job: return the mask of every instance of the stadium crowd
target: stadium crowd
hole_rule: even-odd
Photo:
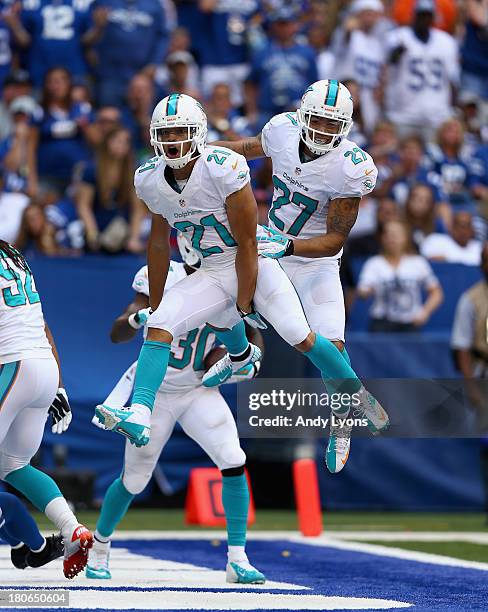
[[[479,266],[488,218],[488,0],[275,0],[3,0],[0,18],[0,237],[25,250],[50,255],[81,255],[87,252],[143,252],[149,226],[145,210],[135,195],[131,177],[137,164],[152,156],[148,128],[153,107],[160,98],[173,91],[188,93],[203,102],[209,121],[209,140],[230,140],[257,133],[274,114],[295,110],[306,86],[317,79],[336,78],[348,85],[355,102],[354,128],[349,137],[373,155],[380,177],[371,196],[362,199],[359,217],[348,244],[343,278],[349,286],[356,283],[346,261],[356,257],[373,257],[359,280],[359,296],[376,295],[372,313],[383,312],[379,278],[391,275],[391,262],[410,279],[412,266],[416,271],[415,300],[425,288],[429,295],[421,316],[396,322],[407,329],[424,323],[442,299],[427,259]],[[250,162],[261,222],[265,222],[274,191],[269,162]]]

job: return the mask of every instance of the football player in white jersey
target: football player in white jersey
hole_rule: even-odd
[[[397,126],[402,137],[413,131],[421,132],[426,139],[434,140],[436,128],[452,115],[452,88],[459,83],[460,69],[458,44],[453,36],[434,27],[435,0],[416,0],[415,13],[412,26],[399,27],[387,33],[386,44],[389,55],[386,96],[386,110],[388,119]]]
[[[260,357],[256,346],[251,351],[245,333],[243,320],[255,327],[263,326],[262,314],[284,339],[311,360],[327,380],[342,381],[341,391],[358,397],[357,413],[367,419],[371,429],[378,431],[386,426],[388,417],[377,401],[369,394],[334,344],[310,328],[293,285],[276,260],[257,256],[257,205],[250,185],[249,168],[244,157],[226,148],[216,148],[206,144],[207,121],[201,105],[188,95],[172,94],[160,102],[154,110],[151,123],[151,141],[158,155],[136,171],[135,180],[136,191],[152,212],[152,225],[148,248],[148,265],[150,305],[154,311],[149,317],[147,337],[140,352],[135,378],[135,387],[130,409],[118,410],[102,405],[95,410],[99,420],[109,429],[126,436],[138,445],[148,444],[151,427],[151,413],[156,395],[166,372],[172,340],[205,323],[212,324],[220,340],[230,351],[214,370],[211,383],[218,384],[231,376],[233,371]],[[169,235],[171,226],[188,236],[192,245],[202,255],[202,266],[198,271],[175,284],[163,295],[169,263]],[[327,236],[327,241],[337,239],[354,222],[358,204],[353,198],[341,200],[347,216],[334,214],[335,232]],[[305,210],[295,225],[303,226],[312,213],[316,202],[300,195]],[[313,242],[308,255],[323,255],[321,236],[301,243]],[[353,181],[372,189],[374,183],[369,174],[375,171],[371,168],[366,175]],[[364,154],[358,150],[350,150],[351,164],[356,169]],[[339,243],[331,254],[335,255],[341,248]],[[341,184],[336,187],[338,193],[343,193]],[[342,118],[338,123],[348,125]],[[285,205],[284,195],[279,201]]]
[[[347,137],[352,125],[353,104],[349,90],[336,80],[323,80],[314,83],[304,92],[298,112],[277,115],[268,122],[258,136],[240,141],[222,144],[251,159],[267,156],[272,159],[274,195],[269,215],[268,234],[259,237],[259,253],[267,258],[276,258],[296,289],[311,328],[332,342],[340,350],[336,353],[350,365],[350,361],[344,345],[345,309],[339,270],[343,246],[356,220],[361,197],[374,190],[377,170],[370,156]],[[332,473],[340,472],[347,460],[350,447],[350,428],[332,426],[326,453],[326,463]],[[382,408],[380,418],[372,429],[376,433],[388,427],[388,417]],[[212,374],[212,367],[204,378],[204,385]],[[344,407],[343,414],[348,415],[349,409]]]
[[[64,539],[64,575],[68,578],[73,578],[85,567],[93,538],[89,530],[78,522],[56,484],[51,477],[32,466],[29,462],[38,450],[42,440],[46,419],[50,413],[54,419],[53,432],[59,433],[66,430],[71,420],[71,414],[64,390],[60,384],[59,362],[54,342],[44,319],[39,295],[36,289],[32,273],[22,254],[6,242],[0,240],[0,479],[7,482],[24,495],[58,527]]]
[[[181,425],[182,429],[203,448],[222,472],[222,501],[227,520],[228,540],[228,561],[226,571],[227,581],[245,584],[263,584],[266,577],[249,563],[245,550],[249,496],[244,470],[246,457],[240,446],[236,425],[229,407],[218,390],[201,386],[201,381],[208,358],[213,351],[215,336],[211,328],[202,325],[173,340],[166,378],[157,393],[151,420],[151,439],[145,447],[138,448],[127,441],[122,475],[111,484],[106,493],[94,537],[94,542],[86,572],[87,578],[110,579],[109,559],[110,541],[116,527],[127,511],[135,495],[141,493],[149,482],[158,460],[177,422]],[[123,342],[134,338],[138,330],[145,325],[149,311],[149,284],[146,265],[136,275],[132,286],[136,293],[134,300],[114,323],[111,334],[113,342]],[[198,255],[181,234],[178,241],[185,264],[171,261],[166,282],[165,291],[192,273],[201,262]],[[132,393],[136,362],[125,373],[106,399],[104,405],[120,409],[126,405]],[[257,363],[245,366],[244,371],[233,376],[229,382],[248,380],[258,372]],[[249,329],[252,338],[262,349],[262,337],[257,329]],[[98,419],[94,416],[94,423],[98,425]],[[222,349],[215,349],[220,356]],[[236,494],[243,499],[235,499]]]

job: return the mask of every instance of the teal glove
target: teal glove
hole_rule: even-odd
[[[258,254],[265,257],[277,259],[283,257],[293,255],[294,249],[294,244],[292,240],[284,236],[274,229],[267,226],[262,226],[262,228],[265,232],[265,235],[260,235],[257,237],[258,247]]]

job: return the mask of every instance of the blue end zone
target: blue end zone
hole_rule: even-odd
[[[308,587],[308,591],[274,590],[267,591],[266,585],[258,591],[263,593],[267,592],[302,595],[314,595],[384,599],[413,604],[412,610],[437,612],[467,610],[488,610],[488,572],[479,570],[437,565],[374,555],[367,553],[282,541],[250,541],[247,547],[249,558],[270,580]],[[126,548],[134,553],[152,558],[192,564],[218,570],[224,569],[226,560],[225,540],[216,545],[209,540],[127,540],[114,542],[114,548]],[[71,590],[94,590],[107,591],[103,597],[107,607],[99,610],[110,609],[110,590],[125,591],[106,582],[102,586],[81,579],[65,584]],[[203,591],[207,587],[186,589],[183,583],[179,588],[126,587],[133,591],[160,591],[164,611],[164,592],[172,590]],[[239,588],[239,592],[257,592],[251,588]],[[219,592],[225,589],[211,588],[211,592]]]

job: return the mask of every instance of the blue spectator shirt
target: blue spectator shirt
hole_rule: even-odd
[[[475,153],[472,159],[470,164],[471,170],[473,176],[472,183],[474,185],[479,185],[488,186],[488,145],[482,145]]]
[[[485,77],[488,73],[488,34],[485,29],[476,26],[469,20],[466,24],[465,37],[461,49],[461,56],[463,69],[470,73],[476,74]]]
[[[79,162],[88,160],[90,156],[90,150],[84,139],[83,134],[78,124],[78,120],[93,121],[91,106],[85,103],[81,104],[75,103],[67,112],[61,111],[50,111],[44,110],[40,118],[33,121],[33,125],[39,129],[38,166],[38,173],[40,178],[46,177],[64,180],[70,179],[75,165]]]
[[[205,35],[197,38],[197,45],[199,60],[202,65],[228,65],[245,63],[249,60],[248,53],[248,43],[247,38],[249,21],[259,10],[261,3],[257,0],[218,0],[212,12],[200,14],[199,29]]]
[[[62,66],[69,70],[73,76],[85,77],[87,73],[87,67],[84,57],[84,50],[80,39],[92,25],[91,12],[90,7],[93,0],[23,0],[21,18],[24,27],[32,37],[32,43],[26,54],[26,66],[36,87],[40,87],[47,71],[54,67]]]
[[[248,79],[258,86],[259,90],[257,105],[260,110],[273,115],[297,108],[304,91],[309,84],[318,80],[318,76],[314,50],[307,45],[295,44],[289,47],[282,47],[271,40],[266,47],[256,54],[252,62],[252,68]]]
[[[428,151],[428,155],[431,163],[431,171],[437,176],[434,180],[440,187],[447,197],[451,204],[467,204],[471,203],[470,190],[475,178],[472,172],[469,160],[462,154],[454,158],[446,156],[440,147],[436,146],[431,146]]]
[[[106,80],[118,80],[125,82],[144,67],[151,64],[160,65],[163,61],[167,50],[168,40],[168,35],[164,8],[160,0],[134,0],[130,2],[126,0],[98,0],[96,5],[108,8],[109,12],[108,20],[102,38],[97,46],[98,56],[97,74],[99,78]]]
[[[4,80],[11,70],[12,57],[11,46],[11,41],[10,30],[0,17],[0,93],[3,87]]]

